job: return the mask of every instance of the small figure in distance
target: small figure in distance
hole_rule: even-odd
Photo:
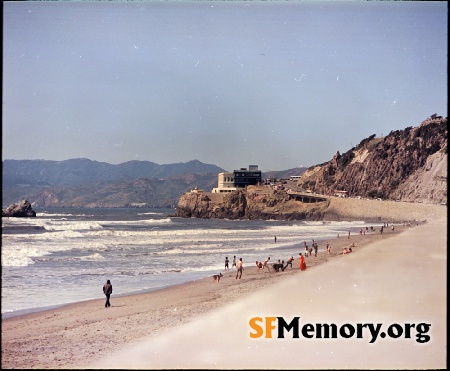
[[[352,252],[352,248],[351,247],[349,248],[343,248],[343,251],[340,253],[338,254],[342,255],[347,254]]]
[[[302,253],[299,253],[299,266],[300,270],[304,270],[306,269],[306,265],[304,255],[303,257]]]
[[[225,259],[225,271],[228,270],[229,270],[229,261],[227,256]]]
[[[292,255],[289,259],[288,257],[288,259],[285,266],[282,269],[283,272],[287,267],[289,264],[292,270],[292,264],[294,259]]]
[[[270,273],[270,268],[268,262],[270,261],[270,257],[268,257],[263,263],[263,268],[266,267],[267,267],[267,268]]]
[[[241,279],[242,274],[243,270],[243,263],[242,258],[240,258],[237,264],[237,270],[236,279]]]
[[[110,296],[112,293],[112,285],[109,279],[108,279],[106,283],[103,287],[103,293],[104,293],[106,297],[105,308],[110,307],[111,305],[109,299],[110,301]]]

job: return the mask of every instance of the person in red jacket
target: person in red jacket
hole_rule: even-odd
[[[304,270],[306,269],[306,265],[304,255],[303,257],[302,253],[299,253],[299,266],[300,270]]]

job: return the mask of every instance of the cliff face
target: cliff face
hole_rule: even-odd
[[[192,193],[186,193],[180,197],[176,211],[176,216],[183,217],[212,218],[228,219],[291,220],[322,220],[329,201],[307,204],[298,201],[292,200],[286,192],[274,190],[264,187],[252,186],[248,186],[246,191],[242,190],[222,195],[216,194]]]
[[[426,120],[418,127],[394,131],[384,138],[375,138],[374,135],[362,141],[359,145],[342,155],[338,153],[327,163],[308,169],[303,175],[298,185],[311,191],[332,196],[335,190],[346,190],[350,196],[358,196],[391,200],[437,203],[447,203],[447,118],[436,118]]]

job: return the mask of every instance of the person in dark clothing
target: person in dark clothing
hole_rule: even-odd
[[[110,296],[112,292],[112,286],[110,280],[108,279],[106,284],[103,287],[103,291],[106,297],[105,309],[106,307],[110,307],[111,305],[109,299],[110,301]]]

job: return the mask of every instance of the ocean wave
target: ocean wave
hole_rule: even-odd
[[[50,217],[74,217],[92,217],[93,215],[84,214],[80,214],[62,213],[57,213],[41,212],[37,212],[37,215],[41,216]]]
[[[13,256],[5,257],[5,260],[2,253],[1,266],[4,267],[25,267],[34,264],[34,262],[30,257],[26,256]]]
[[[137,215],[161,215],[161,213],[159,212],[146,212],[142,213],[137,213]]]
[[[103,260],[105,259],[104,256],[99,253],[93,253],[93,254],[85,256],[79,257],[78,260],[83,261],[90,261],[99,260]]]
[[[44,228],[47,230],[59,231],[76,230],[98,230],[103,228],[99,223],[94,221],[90,222],[69,221],[65,222],[57,222],[59,223],[53,221],[45,223]]]
[[[124,225],[131,226],[136,225],[157,224],[163,224],[170,223],[173,221],[169,218],[166,218],[162,219],[148,219],[129,221],[110,221],[98,222],[109,226],[116,225]]]

